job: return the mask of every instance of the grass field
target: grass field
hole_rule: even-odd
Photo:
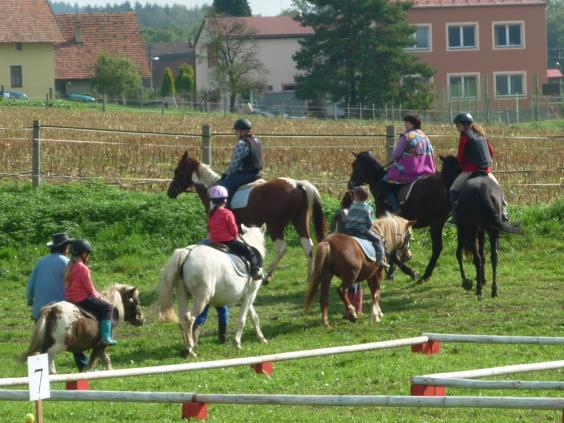
[[[159,132],[195,135],[190,137],[82,131],[54,128],[42,128],[41,163],[43,177],[48,181],[64,181],[82,179],[98,179],[144,190],[162,191],[178,160],[184,149],[197,158],[201,158],[201,126],[209,123],[214,134],[232,134],[231,126],[235,116],[218,114],[176,114],[166,115],[118,111],[104,113],[100,111],[52,109],[0,108],[0,175],[25,172],[31,169],[32,155],[30,128],[34,119],[40,120],[43,125]],[[264,144],[265,178],[288,176],[298,179],[308,179],[326,193],[336,195],[344,190],[350,173],[351,152],[370,150],[385,164],[385,123],[372,121],[290,120],[253,117],[255,132],[261,135]],[[519,127],[493,126],[487,128],[496,150],[494,169],[496,176],[504,187],[509,202],[533,204],[555,200],[562,193],[564,154],[562,139],[521,139],[516,137],[536,137],[544,135],[564,136],[562,127]],[[456,154],[457,134],[452,125],[428,125],[424,124],[424,130],[429,133],[437,155]],[[217,135],[212,138],[213,166],[220,174],[229,160],[234,142],[233,135]],[[396,122],[397,132],[403,129],[401,122]]]
[[[563,250],[564,200],[550,205],[514,206],[510,209],[513,219],[523,222],[524,234],[501,240],[499,275],[499,298],[492,299],[485,295],[482,301],[462,290],[454,257],[455,234],[451,227],[445,228],[445,249],[431,282],[413,287],[403,274],[384,287],[382,305],[385,315],[381,324],[374,324],[365,313],[355,325],[341,319],[342,309],[333,290],[331,297],[331,329],[321,327],[317,304],[305,315],[303,309],[306,263],[294,233],[289,232],[290,250],[269,286],[261,288],[255,304],[269,345],[257,343],[249,321],[243,336],[243,349],[237,352],[231,344],[221,345],[216,341],[216,317],[213,309],[201,335],[198,361],[361,343],[415,336],[425,331],[452,333],[564,336]],[[32,328],[25,300],[25,283],[37,258],[46,253],[44,245],[52,233],[66,229],[73,237],[88,237],[95,249],[91,265],[95,285],[100,289],[116,281],[139,286],[147,324],[143,327],[119,326],[116,336],[120,344],[111,350],[114,368],[182,363],[180,331],[175,324],[160,324],[156,318],[156,288],[162,268],[174,248],[197,241],[205,235],[205,213],[194,195],[186,195],[173,202],[162,193],[127,192],[104,184],[45,185],[36,193],[25,183],[4,183],[0,185],[0,377],[26,375],[26,368],[14,360],[27,346]],[[91,390],[172,391],[211,393],[369,394],[408,395],[410,376],[439,372],[562,359],[562,347],[445,344],[441,354],[430,357],[412,354],[408,348],[277,363],[272,380],[255,374],[247,367],[91,382]],[[209,421],[336,422],[557,422],[562,412],[518,410],[339,408],[211,405]],[[180,405],[100,403],[45,403],[46,422],[180,422]],[[22,422],[25,414],[34,410],[31,402],[1,403],[1,422]],[[415,233],[413,266],[421,272],[430,255],[430,242],[425,231]],[[556,392],[485,391],[448,389],[448,395],[559,396]],[[518,379],[563,380],[564,370],[517,375]],[[63,354],[57,361],[59,373],[75,372],[70,354]],[[329,197],[323,197],[327,216],[333,212],[337,202]],[[229,336],[232,340],[238,310],[232,307]]]

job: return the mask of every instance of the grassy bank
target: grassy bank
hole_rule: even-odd
[[[445,249],[431,283],[412,287],[403,274],[384,287],[382,305],[385,315],[381,324],[374,324],[366,313],[355,325],[341,319],[342,309],[333,291],[331,297],[331,329],[321,328],[317,305],[308,314],[303,313],[306,261],[293,234],[289,233],[291,247],[271,285],[261,288],[255,304],[269,345],[258,344],[248,321],[243,337],[243,351],[236,351],[231,344],[221,345],[216,341],[216,312],[211,312],[200,341],[198,361],[367,342],[413,336],[424,331],[527,335],[564,336],[564,308],[562,252],[564,248],[564,200],[553,204],[511,208],[512,218],[523,222],[524,234],[501,240],[498,299],[477,300],[473,294],[462,291],[454,257],[455,235],[451,227],[445,229]],[[176,325],[159,323],[156,318],[156,286],[163,266],[174,248],[198,241],[206,234],[204,209],[194,195],[186,195],[173,202],[163,194],[129,192],[100,184],[45,185],[36,193],[27,184],[0,184],[0,377],[25,375],[25,366],[15,363],[15,357],[25,349],[31,333],[30,308],[25,305],[25,284],[35,261],[46,252],[45,243],[53,232],[67,230],[72,236],[90,238],[95,249],[91,265],[94,282],[100,289],[116,281],[139,286],[147,323],[142,327],[121,326],[117,331],[119,345],[111,350],[114,368],[180,363],[181,335]],[[510,346],[445,344],[440,355],[428,357],[411,354],[408,348],[277,363],[273,379],[268,379],[241,368],[91,382],[92,389],[218,393],[361,394],[406,395],[409,391],[409,377],[415,375],[530,362],[562,359],[562,347]],[[560,421],[560,412],[520,410],[476,410],[336,408],[244,406],[210,406],[210,421],[343,422],[379,421],[388,422],[471,422]],[[100,403],[45,403],[46,422],[129,422],[180,422],[180,407],[176,405]],[[418,231],[415,236],[413,267],[422,271],[430,254],[430,241],[425,231]],[[33,407],[31,403],[2,403],[2,421],[19,422]],[[557,392],[541,393],[447,389],[449,395],[559,396]],[[517,379],[562,380],[564,370],[519,375]],[[70,354],[58,358],[58,372],[75,372]],[[238,309],[232,307],[229,336],[232,340]],[[325,197],[326,212],[329,216],[338,202]]]

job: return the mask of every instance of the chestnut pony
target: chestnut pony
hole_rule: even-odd
[[[312,183],[304,180],[295,180],[287,178],[278,178],[256,186],[250,194],[247,207],[233,210],[239,225],[243,224],[247,226],[260,226],[266,224],[268,234],[274,243],[276,254],[266,273],[263,283],[268,283],[274,270],[286,252],[288,247],[284,239],[284,230],[289,224],[293,225],[297,232],[308,261],[308,280],[311,274],[313,259],[313,243],[309,233],[310,213],[312,213],[317,242],[321,241],[326,235],[326,222],[324,217],[319,193]],[[173,179],[169,186],[167,193],[170,198],[175,198],[193,185],[207,211],[209,207],[208,188],[218,182],[220,178],[210,167],[192,158],[185,151],[176,168]]]
[[[338,276],[342,282],[337,291],[347,310],[347,318],[354,323],[357,319],[355,308],[351,303],[346,292],[354,283],[367,280],[373,300],[372,315],[374,321],[379,322],[383,314],[380,307],[380,294],[381,284],[384,277],[384,268],[380,267],[373,261],[368,260],[360,246],[351,236],[335,232],[319,243],[316,252],[313,273],[309,288],[306,294],[305,309],[307,311],[320,285],[321,289],[320,301],[322,316],[322,322],[325,326],[329,326],[328,315],[328,305],[330,284],[334,275]],[[387,213],[384,217],[376,220],[373,225],[374,230],[383,238],[387,251],[395,251],[400,262],[406,262],[411,258],[410,241],[412,234],[411,228],[416,222],[407,220]]]

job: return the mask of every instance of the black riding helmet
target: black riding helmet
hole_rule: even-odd
[[[453,123],[458,124],[470,125],[474,122],[473,118],[471,114],[467,112],[463,112],[455,116],[454,120],[453,118]]]
[[[241,118],[236,121],[235,121],[233,129],[238,130],[251,130],[252,126],[251,122],[247,119],[243,118]]]
[[[70,250],[71,254],[75,256],[79,256],[86,252],[90,253],[94,250],[93,249],[90,243],[86,240],[83,240],[80,239],[76,240],[72,240],[70,243]]]

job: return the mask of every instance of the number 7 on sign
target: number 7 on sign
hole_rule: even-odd
[[[32,356],[28,357],[28,371],[29,387],[30,401],[35,401],[48,398],[50,397],[50,393],[49,378],[43,378],[43,374],[48,374],[48,354],[42,354],[40,355]]]

